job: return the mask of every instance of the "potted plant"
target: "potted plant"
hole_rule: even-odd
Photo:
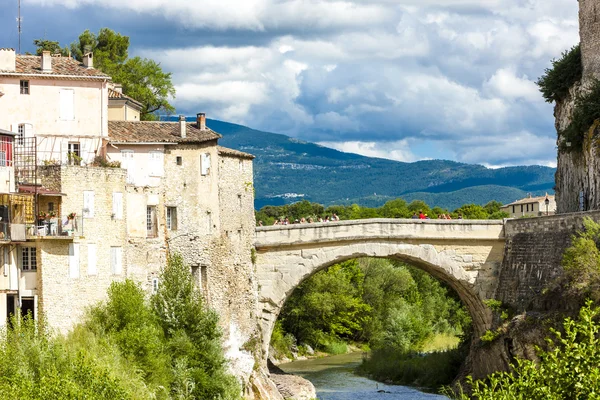
[[[41,220],[45,220],[48,217],[46,213],[46,212],[41,211],[43,212],[39,212],[38,216],[38,220],[43,221]]]
[[[46,214],[47,218],[55,218],[56,216],[56,212],[54,211],[50,211]]]
[[[75,211],[74,213],[73,211],[72,213],[68,214],[67,218],[70,220],[71,220],[75,219],[76,215]]]

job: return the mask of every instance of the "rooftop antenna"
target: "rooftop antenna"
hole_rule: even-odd
[[[21,51],[21,40],[22,26],[21,7],[21,0],[18,0],[18,15],[17,19],[18,29],[18,52],[20,55]]]

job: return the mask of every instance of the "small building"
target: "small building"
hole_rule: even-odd
[[[509,214],[510,218],[529,217],[534,217],[546,215],[554,215],[556,212],[556,203],[554,195],[548,195],[547,192],[545,196],[532,197],[531,194],[524,198],[503,206],[500,210]]]

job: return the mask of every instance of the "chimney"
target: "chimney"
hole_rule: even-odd
[[[92,68],[93,68],[93,53],[89,52],[91,53],[86,53],[83,57],[83,63],[85,67],[89,69]]]
[[[205,113],[198,113],[197,116],[197,128],[201,130],[206,130],[206,118]]]
[[[16,54],[14,49],[10,48],[0,48],[0,70],[12,72],[16,71]]]
[[[114,91],[115,91],[122,94],[123,92],[123,88],[122,84],[115,84],[114,87]]]
[[[41,66],[42,72],[52,72],[52,57],[50,52],[48,51],[44,51],[42,52],[41,61]]]
[[[184,115],[179,115],[180,133],[181,138],[186,138],[186,119]]]

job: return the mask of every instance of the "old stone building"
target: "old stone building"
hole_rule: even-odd
[[[65,332],[81,319],[87,307],[105,298],[111,282],[132,278],[150,293],[160,286],[159,274],[170,252],[181,253],[209,306],[218,311],[225,336],[227,354],[237,375],[248,383],[255,362],[253,355],[241,349],[256,334],[256,293],[252,252],[254,232],[252,155],[218,146],[220,135],[207,127],[205,115],[200,113],[195,121],[140,122],[141,104],[128,96],[104,74],[93,68],[93,54],[86,55],[83,63],[65,57],[16,55],[13,49],[0,49],[0,153],[0,191],[0,236],[0,326],[20,307],[37,317],[42,313],[53,328]],[[267,380],[257,378],[259,387]]]

